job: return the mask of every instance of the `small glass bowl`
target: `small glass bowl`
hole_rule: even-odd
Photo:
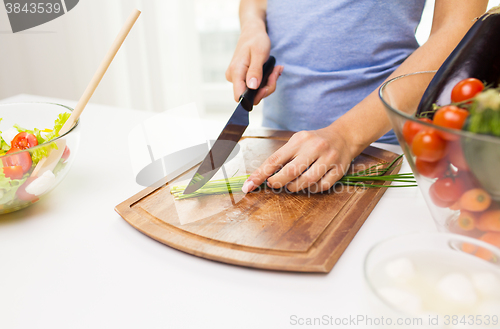
[[[457,234],[437,232],[431,233],[422,232],[401,235],[384,240],[370,249],[364,261],[364,277],[368,292],[368,299],[375,317],[380,321],[381,317],[385,317],[384,327],[393,328],[496,328],[500,323],[500,316],[498,312],[500,304],[500,266],[498,262],[487,261],[470,253],[471,248],[491,253],[495,259],[500,259],[500,250],[492,245],[476,239]],[[489,323],[485,323],[485,318],[489,318]]]
[[[480,239],[500,247],[500,175],[498,171],[500,160],[500,138],[486,135],[474,134],[466,131],[443,128],[417,119],[414,115],[424,91],[435,75],[435,71],[409,74],[395,78],[382,85],[379,94],[400,144],[410,165],[439,231],[446,231]],[[422,130],[434,132],[439,138],[443,152],[438,161],[425,161],[422,156],[416,156],[415,153],[421,145],[413,142],[409,138],[412,126]],[[473,201],[476,196],[485,196],[489,201],[480,205]],[[454,185],[448,190],[440,188],[445,184],[445,178]],[[497,217],[499,222],[496,229],[494,223]]]
[[[80,120],[66,133],[50,141],[25,150],[11,153],[0,156],[2,171],[0,175],[0,215],[25,208],[39,201],[60,183],[68,172],[75,158],[78,149],[80,138]],[[25,103],[0,104],[0,129],[3,133],[15,125],[30,130],[36,128],[41,130],[54,128],[55,121],[60,113],[71,113],[72,108],[63,105],[52,103],[28,102]],[[61,145],[65,147],[63,155],[52,170],[52,174],[46,173],[42,182],[38,181],[38,187],[33,190],[33,186],[27,190],[36,193],[32,194],[26,192],[26,187],[45,174],[41,173],[35,177],[31,176],[36,165],[31,160],[39,159]],[[12,179],[12,171],[6,167],[21,165],[24,173],[22,179]]]

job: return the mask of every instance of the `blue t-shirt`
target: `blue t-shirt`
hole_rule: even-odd
[[[319,129],[329,125],[376,89],[418,46],[415,36],[415,31],[421,17],[425,0],[302,0],[290,1],[268,0],[267,7],[267,27],[272,46],[271,53],[277,58],[277,63],[285,67],[282,76],[279,78],[276,91],[265,100],[263,126],[294,131]],[[395,134],[391,131],[378,141],[397,144]],[[360,122],[364,127],[370,123]]]

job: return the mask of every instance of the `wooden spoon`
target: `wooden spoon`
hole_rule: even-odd
[[[59,133],[60,136],[69,131],[77,121],[107,70],[118,51],[141,13],[138,9],[134,9],[114,41],[94,75],[70,116],[61,129]],[[53,170],[60,159],[66,146],[66,141],[62,139],[58,139],[56,142],[58,148],[51,151],[48,157],[42,158],[38,163],[31,175],[32,177],[36,177],[49,170]]]

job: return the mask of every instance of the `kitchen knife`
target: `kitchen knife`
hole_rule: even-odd
[[[276,60],[271,55],[263,67],[263,77],[260,86],[256,89],[251,89],[247,88],[245,92],[241,95],[238,105],[224,128],[188,185],[183,194],[189,194],[194,192],[206,184],[216,173],[225,162],[235,147],[249,124],[249,113],[253,108],[254,99],[259,89],[267,84],[268,78],[274,68]]]

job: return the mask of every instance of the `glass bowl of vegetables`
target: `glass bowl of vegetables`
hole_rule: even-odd
[[[67,133],[59,135],[60,130],[72,112],[72,108],[60,104],[32,102],[30,103],[0,104],[0,166],[0,215],[25,208],[37,202],[55,187],[67,174],[74,160],[78,148],[80,136],[80,125],[78,121]]]
[[[422,105],[426,90],[437,72],[433,71],[409,74],[392,79],[382,86],[379,93],[399,142],[415,175],[416,180],[439,230],[466,235],[500,247],[500,94],[498,89],[483,85],[481,81],[471,78],[462,78],[442,93],[448,93],[448,101],[423,108]]]

